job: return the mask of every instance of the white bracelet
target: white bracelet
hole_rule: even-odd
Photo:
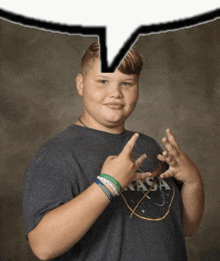
[[[98,179],[107,185],[108,185],[112,188],[114,192],[114,196],[119,196],[119,194],[118,190],[117,190],[115,185],[109,180],[108,179],[103,177],[97,176]]]

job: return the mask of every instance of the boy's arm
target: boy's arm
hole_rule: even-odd
[[[193,236],[199,228],[203,214],[204,210],[204,192],[202,180],[201,179],[191,184],[184,183],[181,192],[183,204],[183,231],[186,237],[187,236]]]
[[[79,241],[89,229],[110,202],[107,197],[103,192],[96,184],[92,184],[92,185],[79,195],[66,203],[50,211],[46,214],[35,228],[28,234],[28,238],[30,246],[34,254],[41,260],[47,260],[58,256],[64,253]]]
[[[167,138],[163,138],[162,140],[167,150],[162,153],[162,155],[158,155],[158,159],[162,161],[166,161],[169,165],[169,169],[159,176],[162,178],[173,177],[178,180],[184,182],[181,191],[183,206],[183,229],[185,236],[191,236],[195,234],[198,229],[200,225],[204,210],[204,192],[202,179],[199,171],[194,164],[184,152],[182,152],[171,131],[168,129],[166,130]]]
[[[98,186],[97,184],[93,184],[79,195],[66,203],[48,212],[37,225],[28,235],[28,239],[33,252],[40,260],[47,260],[58,256],[64,253],[76,244],[86,233],[101,214],[109,203],[110,201],[104,193]],[[117,156],[109,156],[104,163],[101,171],[114,177],[120,184],[123,189],[134,180],[148,177],[150,173],[137,173],[136,171],[140,166],[146,157],[146,155],[143,155],[135,161],[130,154],[138,137],[136,133],[127,143],[121,153]]]

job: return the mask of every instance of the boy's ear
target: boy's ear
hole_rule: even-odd
[[[76,80],[76,87],[79,95],[82,96],[83,92],[83,77],[81,73],[77,75]]]

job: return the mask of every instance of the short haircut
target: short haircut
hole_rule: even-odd
[[[140,75],[142,69],[143,63],[143,59],[142,57],[137,50],[133,47],[132,47],[123,60],[118,68],[119,71],[125,74],[133,74]],[[88,65],[97,58],[99,59],[99,46],[98,42],[95,42],[91,44],[86,51],[83,56],[81,62],[82,73],[83,73],[88,69]]]

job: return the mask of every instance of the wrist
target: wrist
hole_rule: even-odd
[[[203,189],[203,183],[201,177],[197,177],[199,178],[196,178],[190,181],[187,181],[183,182],[183,186],[188,187],[186,188],[194,189],[202,187]]]
[[[116,195],[121,193],[122,192],[122,188],[119,182],[113,177],[107,174],[103,173],[101,173],[99,177],[103,179],[106,179],[112,183],[112,184],[115,188],[117,190]]]
[[[103,184],[101,180],[97,177],[94,182],[100,187],[105,194],[109,200],[110,201],[114,199],[114,197],[115,197],[107,187],[105,184]]]
[[[103,177],[104,176],[99,175],[101,176],[96,177],[102,182],[104,183],[102,184],[106,184],[105,185],[110,191],[115,196],[119,196],[119,192],[118,188],[112,181],[108,179]]]
[[[183,179],[183,183],[187,185],[188,187],[188,185],[193,186],[195,186],[202,183],[202,180],[200,172],[197,168],[198,167],[195,167],[190,170],[192,171],[189,171],[185,179],[184,181]]]

